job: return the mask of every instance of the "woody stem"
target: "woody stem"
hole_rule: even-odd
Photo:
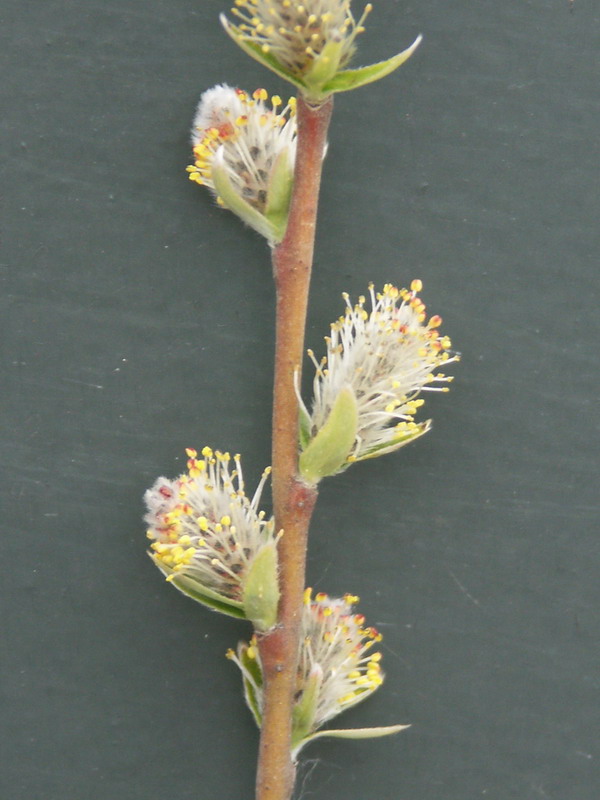
[[[298,130],[294,186],[286,234],[283,240],[273,251],[273,263],[276,291],[276,339],[274,389],[272,460],[273,472],[273,498],[276,529],[285,531],[278,544],[280,596],[277,626],[258,640],[264,682],[262,720],[256,788],[256,800],[290,800],[294,785],[294,766],[291,759],[291,723],[297,672],[301,618],[302,614],[308,528],[317,496],[317,488],[306,485],[298,475],[298,436],[299,404],[295,388],[300,376],[303,353],[308,296],[313,258],[317,211],[323,156],[333,103],[331,98],[318,107],[309,106],[300,96],[297,106]]]

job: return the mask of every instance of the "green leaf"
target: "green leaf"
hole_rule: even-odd
[[[226,598],[214,591],[202,586],[186,577],[175,573],[163,564],[150,552],[151,558],[164,575],[168,577],[176,575],[168,581],[182,593],[194,600],[214,610],[236,618],[246,619],[242,603]]]
[[[294,705],[292,719],[292,746],[305,739],[313,727],[323,676],[322,669],[317,665],[311,672],[303,689],[302,694],[298,702]]]
[[[390,442],[376,446],[367,451],[364,455],[356,458],[356,462],[381,456],[393,452],[403,446],[418,438],[428,432],[431,427],[431,419],[419,424],[413,430],[401,432]]]
[[[339,393],[328,417],[324,424],[300,456],[299,467],[302,477],[307,483],[314,484],[318,483],[320,479],[337,473],[345,466],[349,455],[354,444],[358,425],[358,410],[357,403],[353,390],[346,386]]]
[[[226,32],[235,43],[245,52],[250,56],[265,66],[273,71],[279,76],[290,82],[302,90],[306,88],[303,82],[279,63],[277,59],[269,52],[265,53],[260,45],[246,40],[240,36],[225,15],[221,13],[220,20]]]
[[[244,692],[244,697],[258,727],[260,728],[262,723],[262,717],[257,692],[257,687],[261,688],[263,683],[262,674],[259,663],[256,658],[250,658],[248,654],[248,646],[244,644],[240,644],[238,651],[239,665],[242,671]]]
[[[226,170],[217,163],[214,163],[212,169],[212,179],[216,192],[226,207],[237,215],[247,224],[271,242],[277,241],[278,233],[266,217],[246,202],[238,193],[228,176]]]
[[[305,450],[310,441],[311,435],[311,428],[312,424],[311,417],[306,408],[303,402],[300,402],[299,415],[299,438],[301,450]]]
[[[422,40],[423,36],[419,35],[413,44],[407,49],[387,60],[365,67],[340,71],[329,81],[321,87],[323,93],[340,92],[355,89],[385,77],[402,65],[414,52]]]
[[[271,542],[263,547],[254,559],[250,567],[244,584],[243,595],[243,604],[246,617],[251,620],[256,630],[263,632],[268,630],[275,625],[277,618],[277,610],[279,599],[277,548],[275,543]]]
[[[353,729],[336,729],[319,731],[304,738],[295,749],[292,754],[294,759],[301,748],[315,739],[327,737],[349,739],[357,739],[378,738],[395,734],[410,727],[410,725],[395,725],[391,726]]]
[[[290,162],[289,154],[287,149],[280,152],[272,166],[267,191],[266,214],[279,214],[287,216],[289,209],[291,194],[293,186],[293,167]]]
[[[288,150],[283,150],[276,159],[272,167],[267,190],[267,199],[265,211],[265,216],[278,236],[274,241],[279,242],[284,238],[287,225],[290,203],[293,186],[293,167],[290,162]]]
[[[304,74],[304,82],[310,93],[314,93],[318,98],[323,96],[322,87],[335,76],[338,70],[343,50],[343,38],[338,41],[328,41],[322,51],[314,60],[309,70]]]
[[[260,729],[262,722],[262,717],[260,713],[258,701],[254,685],[244,676],[243,678],[244,694],[245,700],[259,729]]]

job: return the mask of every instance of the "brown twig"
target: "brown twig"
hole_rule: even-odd
[[[298,478],[298,431],[299,409],[294,380],[299,379],[303,355],[307,304],[313,257],[317,210],[323,155],[333,102],[331,98],[319,107],[312,107],[299,98],[297,108],[298,135],[294,187],[286,236],[273,252],[273,263],[276,288],[276,340],[273,417],[273,446],[272,451],[274,512],[277,529],[285,532],[278,545],[281,595],[276,629],[260,638],[259,645],[264,681],[264,702],[255,800],[289,800],[294,783],[294,767],[291,760],[291,719],[296,680],[303,593],[305,586],[305,569],[308,529],[317,494],[316,488],[308,486]]]

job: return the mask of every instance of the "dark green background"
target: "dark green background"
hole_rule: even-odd
[[[451,394],[427,398],[435,423],[433,433],[400,453],[355,467],[324,485],[314,521],[309,564],[310,584],[331,593],[356,592],[369,622],[383,630],[385,688],[343,720],[350,726],[412,722],[411,731],[382,742],[323,742],[312,746],[300,771],[303,797],[335,800],[595,800],[598,796],[599,605],[598,484],[598,278],[600,9],[596,0],[378,1],[360,46],[363,64],[394,53],[423,33],[424,42],[407,66],[381,83],[337,98],[325,171],[308,337],[318,354],[329,324],[342,310],[341,292],[361,293],[367,284],[424,279],[424,298],[464,356]],[[251,798],[257,733],[241,701],[239,675],[222,654],[247,632],[243,624],[209,613],[166,587],[146,556],[141,495],[160,473],[173,476],[184,467],[183,447],[207,444],[242,452],[250,486],[268,461],[274,299],[266,246],[186,179],[188,128],[199,93],[219,81],[287,93],[287,88],[236,49],[219,28],[222,0],[4,1],[2,6],[4,243],[2,253],[2,447],[3,736],[2,800],[236,800]]]

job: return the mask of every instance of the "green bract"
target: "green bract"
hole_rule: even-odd
[[[346,92],[385,77],[402,65],[414,53],[423,38],[419,35],[408,48],[386,60],[356,69],[344,69],[348,48],[343,46],[345,41],[333,38],[325,42],[321,52],[308,58],[304,70],[298,63],[294,68],[289,65],[276,48],[269,44],[267,35],[259,36],[241,30],[239,26],[234,25],[221,13],[221,22],[225,30],[237,45],[247,54],[298,88],[308,103],[315,104],[321,103],[334,92]]]
[[[279,600],[277,547],[274,541],[263,547],[251,564],[243,586],[243,602],[245,615],[253,624],[257,631],[267,631],[275,625],[277,617],[277,609]]]
[[[358,424],[358,408],[356,398],[351,388],[345,386],[339,392],[327,419],[301,454],[299,460],[299,468],[301,476],[307,483],[316,484],[321,479],[335,474],[347,466],[348,458],[354,446]]]
[[[273,244],[280,242],[284,237],[286,229],[293,178],[291,170],[285,172],[280,168],[277,175],[272,175],[267,192],[266,207],[264,212],[259,211],[244,199],[236,189],[225,166],[215,163],[212,169],[212,180],[221,204],[234,213],[244,222],[255,230]]]

